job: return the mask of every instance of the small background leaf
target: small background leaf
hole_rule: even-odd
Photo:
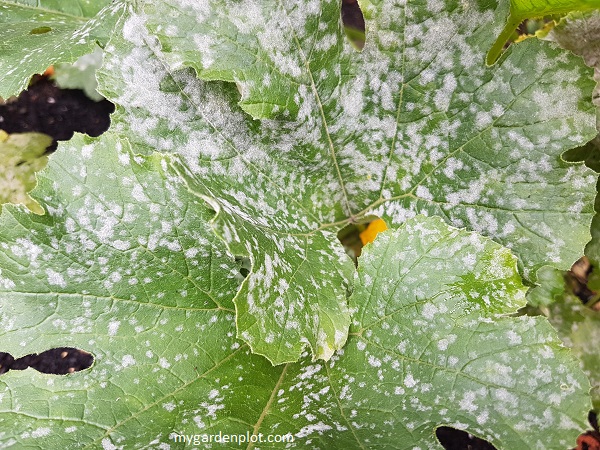
[[[600,361],[598,347],[600,340],[600,312],[595,311],[584,305],[578,297],[569,292],[564,292],[561,298],[551,304],[547,310],[547,315],[551,323],[558,331],[559,335],[567,347],[571,349],[573,354],[580,362],[582,369],[588,377],[592,386],[591,394],[594,408],[597,412],[600,407]]]
[[[96,70],[102,65],[102,48],[96,47],[93,52],[80,57],[72,64],[61,63],[54,65],[54,73],[52,78],[55,80],[58,86],[64,89],[82,89],[91,100],[99,101],[104,98],[97,92]]]
[[[511,0],[510,13],[506,21],[506,25],[489,51],[486,60],[488,64],[494,64],[502,52],[503,47],[509,38],[523,20],[530,18],[535,18],[554,15],[563,15],[575,11],[587,11],[596,9],[600,7],[600,3],[596,0]]]
[[[41,133],[7,134],[0,130],[0,205],[7,203],[22,204],[38,214],[44,214],[44,209],[27,194],[36,186],[36,173],[45,167],[47,163],[46,148],[53,142],[51,137]]]

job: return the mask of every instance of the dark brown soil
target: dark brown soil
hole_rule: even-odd
[[[106,131],[110,125],[109,115],[114,111],[114,105],[107,100],[96,102],[88,98],[82,90],[72,89],[59,89],[48,77],[36,77],[28,89],[20,94],[18,98],[8,101],[4,104],[0,104],[0,129],[8,133],[40,132],[51,136],[54,140],[48,151],[56,150],[57,140],[67,140],[72,138],[74,132],[81,132],[95,137]]]
[[[356,0],[343,0],[341,10],[342,21],[345,26],[359,30],[363,32],[365,31],[365,24],[364,17],[360,8]]]

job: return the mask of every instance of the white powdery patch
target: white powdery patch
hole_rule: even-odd
[[[430,320],[433,319],[436,314],[440,310],[432,303],[426,303],[423,307],[422,311],[422,315],[426,318]]]
[[[124,367],[135,365],[136,362],[133,356],[128,354],[122,357],[121,365]]]
[[[118,447],[114,444],[113,444],[109,438],[103,438],[101,442],[103,450],[121,450],[122,448],[123,447]]]
[[[372,355],[369,355],[368,359],[368,363],[373,367],[381,367],[381,360]]]
[[[110,321],[108,325],[108,335],[110,336],[114,336],[116,335],[121,324],[121,322],[119,321]]]
[[[139,184],[135,184],[132,190],[132,197],[137,201],[141,203],[145,203],[149,201],[148,197],[144,194],[142,186]]]
[[[295,436],[299,438],[303,438],[308,436],[314,433],[322,434],[324,432],[332,429],[332,427],[320,421],[316,424],[311,424],[304,427],[298,432]]]
[[[46,269],[47,280],[49,285],[53,285],[58,286],[62,288],[66,288],[67,284],[62,274],[59,273],[51,269]]]
[[[167,369],[171,366],[171,365],[166,358],[162,357],[159,360],[159,364],[162,368]]]
[[[169,403],[165,403],[162,405],[164,409],[170,412],[172,412],[175,408],[176,406],[174,402],[167,402]]]
[[[461,409],[469,412],[473,412],[477,410],[479,408],[478,407],[474,402],[477,397],[477,393],[473,391],[469,391],[464,393],[463,398],[460,400],[459,405]]]
[[[456,335],[448,335],[447,337],[439,340],[437,344],[439,350],[443,351],[447,350],[448,346],[456,341],[457,337]]]
[[[210,68],[213,64],[215,60],[215,57],[213,49],[215,42],[214,38],[209,35],[205,34],[197,34],[193,36],[193,39],[197,49],[201,54],[201,59],[202,67],[206,69]]]
[[[512,330],[511,330],[506,333],[506,334],[511,345],[517,345],[521,343],[522,341],[521,336],[520,336]]]
[[[131,247],[131,243],[129,241],[125,241],[117,239],[112,242],[112,246],[118,250],[125,251],[123,250],[127,250]]]
[[[456,78],[455,78],[454,74],[450,73],[444,76],[443,83],[441,88],[437,90],[434,96],[434,103],[438,111],[447,111],[453,94],[457,86]]]
[[[417,385],[418,381],[419,380],[415,380],[412,374],[408,374],[405,378],[404,381],[404,385],[409,388],[412,388]]]
[[[433,200],[433,195],[432,195],[427,187],[421,185],[417,187],[416,192],[416,196],[429,201]]]
[[[10,279],[0,276],[0,282],[0,286],[7,290],[9,290],[15,288],[16,284]],[[2,269],[0,269],[0,275],[2,274]]]
[[[31,432],[31,437],[36,438],[44,437],[50,435],[51,431],[50,428],[46,427],[41,427]]]

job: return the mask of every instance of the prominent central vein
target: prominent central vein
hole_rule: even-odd
[[[296,45],[305,67],[307,73],[310,79],[310,86],[316,101],[327,140],[329,150],[335,169],[339,184],[342,190],[344,205],[344,212],[348,217],[352,216],[352,212],[347,191],[345,186],[337,159],[333,142],[330,135],[328,123],[325,114],[320,96],[317,90],[313,75],[310,68],[310,63],[303,51],[296,33],[293,27],[286,10],[280,3],[280,8],[287,14],[285,14]]]
[[[271,393],[270,397],[267,402],[253,429],[253,435],[257,435],[260,428],[262,424],[272,405],[276,395],[279,390],[282,383],[286,375],[289,364],[286,364],[283,369],[279,378]],[[254,442],[250,442],[248,445],[246,450],[251,450],[254,446]]]

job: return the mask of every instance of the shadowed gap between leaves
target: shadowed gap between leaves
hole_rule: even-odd
[[[361,51],[364,47],[366,38],[365,29],[365,22],[364,17],[357,0],[342,0],[341,11],[341,17],[345,33],[351,44],[357,51]]]
[[[47,148],[47,152],[53,152],[57,147],[57,141],[70,140],[75,132],[80,132],[96,138],[110,127],[110,115],[115,109],[114,104],[105,99],[97,102],[87,97],[83,90],[77,89],[60,89],[47,74],[33,77],[27,90],[23,91],[18,97],[7,99],[4,103],[0,97],[0,129],[9,134],[17,133],[36,132],[47,134],[53,138],[52,144]]]
[[[358,264],[358,257],[360,257],[363,247],[367,244],[374,241],[378,233],[387,230],[387,225],[380,217],[370,215],[358,223],[348,225],[338,232],[337,236],[347,254],[351,257],[356,266]]]
[[[480,438],[474,436],[465,431],[446,426],[441,426],[436,429],[436,436],[438,440],[444,448],[446,450],[498,450],[492,444]]]
[[[61,347],[48,350],[38,354],[31,354],[15,359],[11,354],[4,352],[0,352],[0,375],[12,370],[24,370],[30,367],[42,373],[50,374],[63,375],[76,372],[89,368],[94,363],[94,357],[89,353],[83,350],[69,347]]]
[[[251,269],[251,262],[249,258],[241,256],[236,256],[235,261],[238,267],[238,273],[236,277],[241,283],[249,274]]]

